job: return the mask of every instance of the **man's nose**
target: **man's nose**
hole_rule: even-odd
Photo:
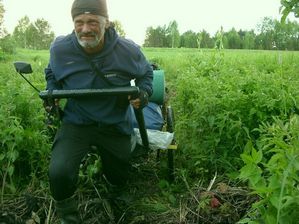
[[[80,32],[87,33],[91,31],[90,26],[86,23],[84,23],[82,29],[82,31]]]

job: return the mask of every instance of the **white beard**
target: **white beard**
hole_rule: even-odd
[[[104,32],[101,32],[101,36],[99,37],[98,35],[94,35],[95,39],[93,40],[82,40],[81,41],[80,36],[76,31],[76,36],[79,44],[84,48],[94,48],[98,46],[102,39],[104,35]]]

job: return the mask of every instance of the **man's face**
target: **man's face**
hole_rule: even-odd
[[[82,14],[80,15],[79,15],[74,18],[74,22],[75,32],[79,43],[83,48],[88,49],[93,49],[99,47],[99,46],[103,40],[105,29],[107,22],[106,18],[101,16],[90,14]]]

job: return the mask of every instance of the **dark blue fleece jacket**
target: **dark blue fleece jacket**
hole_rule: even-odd
[[[47,89],[51,90],[56,89],[90,89],[107,88],[121,86],[130,86],[130,80],[135,79],[136,86],[145,91],[150,95],[152,94],[152,85],[153,73],[152,68],[137,45],[131,41],[119,37],[113,28],[107,28],[105,35],[105,41],[103,49],[99,53],[92,55],[86,54],[81,47],[78,42],[74,32],[66,36],[57,38],[52,44],[50,50],[50,61],[48,66],[45,70],[45,74],[47,83]],[[64,109],[63,122],[67,123],[82,124],[96,124],[100,126],[115,125],[122,133],[129,134],[133,132],[132,123],[132,114],[128,107],[127,96],[122,97],[110,96],[108,97],[93,97],[81,99],[68,99]],[[107,84],[99,74],[102,73],[109,81]],[[99,73],[95,71],[92,65],[93,63]]]

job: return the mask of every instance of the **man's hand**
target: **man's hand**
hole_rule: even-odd
[[[129,101],[132,106],[136,109],[139,109],[140,105],[140,101],[141,102],[139,98],[132,100],[130,100],[130,95],[129,97]]]
[[[130,103],[135,109],[144,108],[148,103],[148,95],[146,91],[140,90],[140,92],[138,96],[136,97],[138,98],[134,97],[133,98],[130,94],[128,98]]]
[[[55,108],[59,108],[59,99],[54,99],[53,102],[49,102],[48,100],[44,100],[43,103],[44,109],[45,107],[46,112],[50,113],[54,111],[52,110],[56,110],[53,108],[57,107]]]

